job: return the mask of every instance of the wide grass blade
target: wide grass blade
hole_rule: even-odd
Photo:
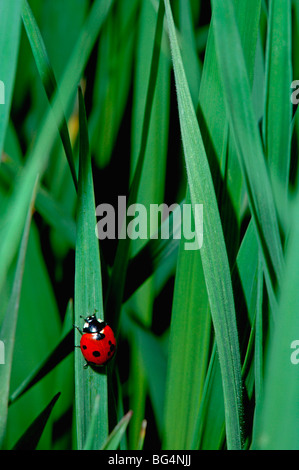
[[[27,1],[28,0],[24,0],[22,10],[22,17],[28,39],[30,43],[37,67],[48,98],[50,102],[57,91],[57,106],[60,103],[56,80],[54,73],[47,54],[46,48],[39,29],[31,9]],[[58,109],[57,112],[57,122],[58,122],[61,139],[64,147],[66,156],[68,161],[74,184],[77,190],[77,179],[72,148],[66,120],[63,110]],[[55,112],[57,108],[53,108]]]
[[[295,202],[292,206],[292,221],[286,251],[286,265],[280,288],[278,312],[274,331],[270,339],[270,346],[265,359],[265,369],[264,392],[260,398],[259,406],[256,410],[255,423],[255,437],[252,448],[266,450],[299,450],[299,439],[298,416],[299,412],[298,393],[299,382],[298,365],[298,353],[299,343],[298,339],[299,323],[299,298],[298,294],[299,272],[299,253],[298,248],[299,226],[298,212],[299,208],[299,199],[297,194]]]
[[[240,164],[246,186],[250,207],[259,241],[264,258],[266,273],[274,286],[276,280],[280,279],[283,263],[283,255],[275,206],[267,167],[265,162],[261,140],[259,134],[252,103],[250,98],[251,90],[239,34],[236,22],[233,4],[229,2],[225,4],[217,0],[213,0],[213,23],[217,55],[220,67],[222,81],[225,93],[227,112],[237,149]]]
[[[10,396],[9,400],[9,404],[12,404],[50,372],[66,357],[73,351],[74,344],[73,339],[73,329],[67,333],[51,352],[47,358],[43,360],[41,364],[28,376]]]
[[[10,387],[11,372],[13,357],[16,330],[18,314],[21,292],[25,261],[32,216],[34,206],[36,191],[36,185],[35,185],[32,198],[27,216],[17,262],[14,278],[13,288],[11,294],[10,299],[1,328],[0,339],[4,342],[5,348],[5,363],[0,369],[0,447],[2,447],[3,441],[5,436],[7,419],[9,393]]]
[[[181,130],[191,198],[192,204],[204,204],[204,239],[201,254],[203,268],[215,333],[221,368],[223,385],[225,407],[227,442],[229,449],[240,449],[242,445],[242,398],[240,354],[230,273],[226,249],[212,180],[207,159],[186,78],[177,39],[169,0],[165,0],[165,6],[172,52],[178,101]]]
[[[59,391],[53,398],[43,411],[37,417],[13,447],[13,450],[35,450],[37,446],[46,425],[51,413],[54,406],[60,395]]]
[[[272,178],[274,184],[280,183],[283,189],[285,199],[289,180],[290,158],[290,129],[292,110],[292,104],[290,98],[290,91],[289,87],[292,81],[291,46],[291,1],[287,0],[282,3],[275,0],[270,0],[269,5],[268,34],[267,43],[266,68],[265,107],[263,124],[265,152]]]
[[[163,441],[163,449],[191,449],[206,374],[210,347],[211,327],[211,319],[208,298],[203,271],[200,251],[184,251],[184,245],[186,240],[182,238],[179,251],[172,310],[168,363],[167,368],[167,381],[164,416],[165,416]],[[186,203],[190,203],[190,194],[186,198]],[[186,385],[192,383],[192,387]]]
[[[2,154],[6,131],[9,119],[10,108],[15,77],[18,51],[19,47],[21,23],[20,20],[22,0],[16,0],[13,2],[2,1],[0,4],[0,29],[1,33],[0,40],[1,88],[0,121],[0,156]]]
[[[26,158],[26,165],[19,177],[3,211],[3,224],[0,229],[0,235],[2,242],[0,248],[0,257],[1,261],[0,270],[0,290],[2,286],[10,264],[15,254],[19,242],[27,211],[29,206],[32,188],[38,173],[41,178],[47,164],[50,151],[57,133],[57,123],[63,118],[62,109],[67,109],[72,99],[75,95],[75,91],[101,27],[109,12],[113,1],[104,2],[97,0],[94,4],[84,25],[78,39],[59,85],[60,97],[56,94],[52,101],[53,105],[51,109],[47,112],[36,139]],[[53,120],[53,112],[56,117],[56,124]],[[62,107],[60,101],[64,102]]]
[[[75,324],[78,326],[82,324],[81,314],[84,317],[96,312],[98,318],[104,319],[100,257],[98,240],[95,234],[96,221],[95,214],[95,206],[91,160],[88,137],[87,122],[83,97],[80,87],[79,90],[80,145],[78,198],[77,213],[77,233],[75,267]],[[92,411],[97,395],[100,395],[99,415],[100,417],[93,441],[94,448],[100,449],[108,434],[108,415],[107,376],[105,368],[98,371],[94,370],[90,367],[84,369],[84,359],[79,349],[75,354],[75,388],[77,435],[78,448],[82,449],[86,441],[92,415]],[[79,333],[76,336],[78,342]]]
[[[164,14],[162,1],[161,0],[158,12],[156,26],[148,85],[144,115],[141,134],[141,139],[136,168],[131,185],[127,206],[136,203],[138,192],[145,156],[152,108],[158,71],[161,41],[163,29],[163,22]],[[125,283],[126,273],[130,255],[130,237],[123,231],[128,229],[122,226],[122,235],[126,238],[120,238],[118,244],[117,250],[109,284],[105,312],[106,310],[108,320],[113,326],[115,331],[118,331],[119,325],[118,325]]]

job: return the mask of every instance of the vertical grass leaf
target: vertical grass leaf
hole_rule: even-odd
[[[221,368],[224,395],[227,439],[228,449],[240,449],[242,445],[242,396],[240,354],[238,341],[233,294],[228,260],[218,208],[208,162],[190,94],[178,44],[169,0],[165,0],[165,7],[170,39],[175,77],[182,137],[189,185],[192,204],[204,204],[204,238],[201,255],[206,284],[215,333]]]
[[[0,289],[2,287],[7,271],[14,256],[21,237],[22,230],[29,204],[32,190],[37,174],[41,177],[44,171],[48,161],[50,151],[57,133],[57,123],[53,122],[53,112],[58,122],[63,118],[62,110],[67,109],[73,97],[80,78],[102,25],[110,10],[113,0],[106,2],[102,2],[102,0],[97,0],[93,5],[91,10],[81,31],[60,83],[60,96],[54,95],[52,108],[47,112],[39,130],[37,138],[32,148],[31,147],[26,158],[26,166],[19,176],[18,180],[3,211],[3,223],[0,227],[0,237],[2,241],[0,248]],[[63,106],[60,105],[62,100]]]
[[[150,74],[148,84],[142,129],[140,146],[137,163],[130,189],[127,207],[136,203],[138,192],[144,161],[147,143],[151,114],[156,85],[158,71],[160,52],[160,48],[163,29],[164,9],[162,0],[161,0],[158,11],[151,63]],[[108,319],[116,332],[118,329],[118,323],[125,284],[126,273],[130,255],[130,237],[125,234],[125,238],[119,240],[114,264],[111,275],[111,279],[109,284],[105,311],[107,312]],[[124,229],[128,229],[122,226],[122,234]]]
[[[5,436],[7,417],[11,373],[16,329],[23,277],[26,254],[33,210],[36,192],[36,187],[35,185],[25,225],[17,262],[14,278],[14,281],[9,303],[5,315],[2,325],[0,335],[1,341],[3,341],[5,346],[5,364],[1,366],[0,371],[0,446],[1,448]]]
[[[9,115],[15,75],[20,37],[20,24],[22,0],[16,0],[13,2],[2,1],[0,4],[0,31],[1,29],[0,46],[1,79],[0,88],[1,95],[0,98],[0,156],[2,154],[7,125],[9,120]]]
[[[291,0],[282,3],[275,0],[271,0],[269,4],[269,15],[267,44],[266,69],[265,108],[263,123],[264,131],[265,154],[267,158],[272,178],[274,183],[278,182],[282,185],[285,197],[289,179],[290,159],[290,128],[292,107],[289,88],[292,80],[291,49]]]
[[[79,90],[80,147],[79,162],[78,198],[77,213],[77,232],[75,266],[75,324],[79,326],[82,322],[79,315],[86,316],[96,311],[99,318],[104,319],[100,257],[98,240],[95,234],[96,221],[95,214],[95,205],[91,161],[89,146],[86,115],[83,97],[80,87]],[[99,372],[94,370],[90,367],[83,369],[84,360],[80,350],[75,353],[75,392],[78,448],[82,449],[86,440],[92,414],[94,403],[98,394],[100,395],[99,416],[98,427],[94,439],[94,447],[99,449],[108,435],[107,386],[107,375],[105,369]]]
[[[299,253],[298,248],[299,226],[298,212],[299,206],[299,199],[297,195],[292,211],[292,222],[286,250],[286,265],[280,290],[278,311],[273,334],[270,339],[270,347],[265,360],[265,376],[262,396],[258,398],[260,402],[256,414],[253,448],[265,450],[299,450],[299,437],[298,418],[299,414],[298,393],[299,382],[298,365],[299,299],[298,291],[299,275]]]
[[[61,392],[57,393],[46,407],[37,417],[13,447],[13,450],[35,450],[46,425],[52,410],[60,395]]]
[[[239,34],[232,2],[224,3],[218,0],[212,1],[213,9],[213,22],[217,55],[220,67],[223,86],[224,87],[228,117],[235,141],[246,187],[250,206],[264,259],[264,266],[273,284],[280,279],[283,263],[283,256],[276,211],[267,167],[265,161],[260,137],[251,99],[251,91]]]
[[[57,85],[55,75],[49,60],[44,42],[37,24],[31,9],[27,1],[28,0],[24,0],[22,10],[22,17],[28,39],[30,43],[37,67],[39,73],[48,98],[50,102],[57,91],[57,103],[61,104],[57,90]],[[57,112],[57,121],[59,128],[61,138],[69,165],[75,187],[77,188],[77,178],[71,144],[67,123],[63,111],[59,109]],[[53,107],[54,111],[56,111],[57,107]]]

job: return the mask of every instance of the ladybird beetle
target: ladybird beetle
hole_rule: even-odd
[[[79,327],[76,327],[81,334],[80,347],[82,353],[87,362],[86,367],[89,365],[96,366],[104,366],[114,355],[116,348],[116,340],[112,329],[108,324],[100,319],[97,319],[95,313],[85,318],[81,316],[85,321],[83,328],[83,332]]]

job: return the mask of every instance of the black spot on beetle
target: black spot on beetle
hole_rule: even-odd
[[[100,352],[98,351],[93,351],[93,353],[92,353],[94,357],[99,357],[100,356]]]
[[[83,345],[83,348],[84,350],[88,348],[87,347],[86,345]]]

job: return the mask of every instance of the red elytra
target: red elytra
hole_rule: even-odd
[[[94,316],[92,316],[87,318],[87,322],[84,327],[80,342],[80,348],[84,357],[89,364],[97,366],[103,366],[112,358],[115,353],[116,347],[116,340],[113,331],[110,326],[103,322],[96,320]]]

